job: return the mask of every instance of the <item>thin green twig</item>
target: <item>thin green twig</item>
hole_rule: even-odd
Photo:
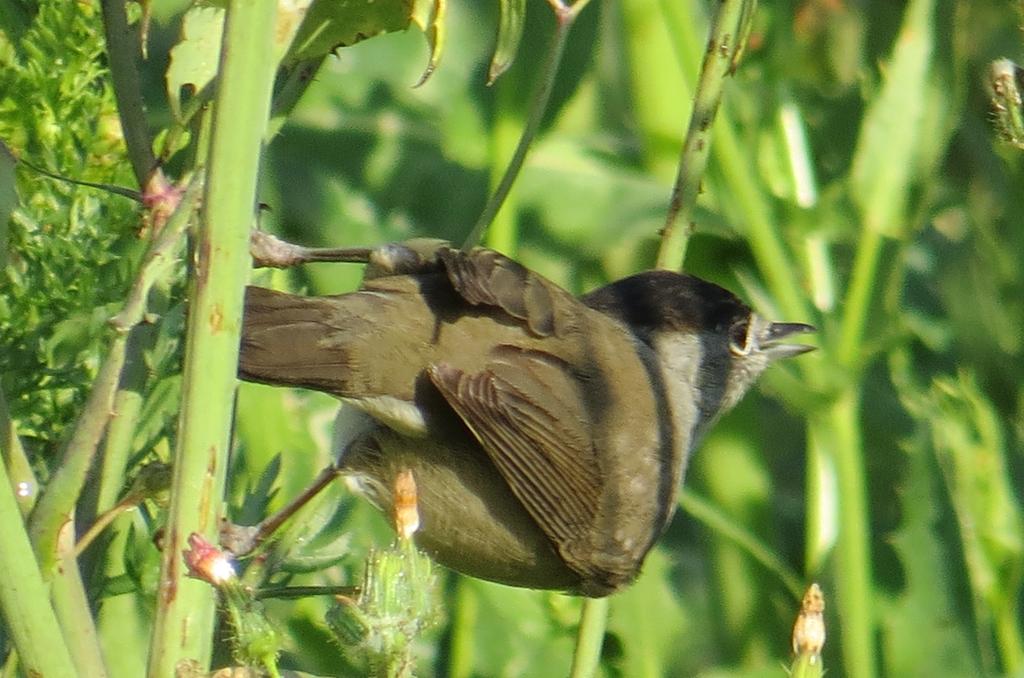
[[[789,590],[797,601],[801,598],[805,586],[800,577],[755,536],[743,528],[704,499],[684,487],[679,494],[679,505],[687,513],[744,551],[767,570],[777,576],[781,583]]]
[[[558,0],[548,0],[556,16],[556,30],[541,74],[539,88],[533,97],[530,111],[523,131],[514,153],[497,187],[487,203],[476,224],[464,242],[463,249],[467,250],[477,245],[504,203],[522,167],[530,147],[538,131],[549,101],[562,59],[570,30],[576,18],[590,0],[578,0],[569,6]]]
[[[720,3],[713,19],[696,90],[688,128],[681,152],[677,173],[663,230],[656,264],[659,269],[681,270],[684,262],[687,244],[693,229],[691,218],[711,147],[711,131],[723,92],[726,77],[735,69],[737,59],[742,52],[752,14],[757,0],[725,0]]]

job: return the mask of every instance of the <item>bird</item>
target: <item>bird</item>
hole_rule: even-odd
[[[413,538],[438,563],[465,574],[513,586],[603,598],[635,580],[646,556],[670,522],[690,455],[713,422],[738,402],[769,364],[813,349],[783,340],[815,329],[804,322],[770,322],[724,288],[691,275],[656,269],[625,277],[578,297],[505,255],[483,247],[464,250],[438,240],[421,239],[354,250],[340,260],[365,262],[364,279],[356,292],[327,296],[302,296],[249,286],[246,291],[238,371],[241,380],[322,391],[343,401],[334,430],[338,469],[381,511],[393,511],[392,487],[399,473],[413,472],[421,524]]]

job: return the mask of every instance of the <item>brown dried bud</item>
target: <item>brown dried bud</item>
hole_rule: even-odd
[[[820,655],[826,639],[826,632],[823,614],[825,604],[823,594],[817,583],[812,583],[805,593],[801,605],[801,609],[793,628],[792,640],[794,653],[798,655],[808,655],[814,658]]]

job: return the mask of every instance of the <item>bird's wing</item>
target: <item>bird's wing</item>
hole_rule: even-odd
[[[560,306],[565,306],[567,311],[579,303],[572,295],[540,275],[499,253],[485,248],[477,248],[468,252],[448,247],[441,247],[437,254],[455,291],[471,305],[487,305],[500,308],[514,318],[525,321],[530,332],[536,336],[543,337],[560,334],[570,315],[560,310]]]
[[[448,402],[474,434],[516,496],[556,546],[567,563],[585,576],[593,574],[587,545],[601,498],[599,461],[590,431],[592,412],[568,364],[544,352],[501,347],[486,370],[471,374],[444,364],[430,366],[429,376]]]

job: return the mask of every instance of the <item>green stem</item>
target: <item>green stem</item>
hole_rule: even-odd
[[[797,575],[762,542],[751,533],[743,529],[734,521],[720,511],[716,507],[683,486],[679,496],[679,505],[684,511],[736,545],[778,578],[797,600],[801,598],[805,586]]]
[[[870,678],[876,674],[876,660],[873,641],[875,624],[871,604],[871,560],[863,449],[860,433],[860,386],[851,383],[831,405],[821,421],[811,423],[821,434],[812,438],[831,438],[839,500],[839,524],[836,592],[837,606],[842,612],[841,635],[847,674],[853,678]],[[883,237],[877,229],[863,228],[856,253],[835,354],[836,362],[859,374],[863,359],[864,329],[875,289]]]
[[[210,657],[215,606],[214,592],[208,585],[186,578],[180,555],[190,533],[197,532],[213,539],[222,510],[222,499],[229,443],[244,288],[249,269],[248,246],[254,211],[261,145],[266,131],[276,64],[273,51],[276,3],[253,0],[231,0],[227,9],[213,117],[208,180],[197,247],[188,322],[182,390],[182,401],[168,521],[166,526],[155,623],[149,660],[149,676],[172,677],[181,661],[193,660],[205,667]]]
[[[13,421],[11,420],[4,393],[0,388],[0,461],[5,467],[10,477],[11,487],[23,515],[28,515],[33,507],[37,494],[38,484],[30,463],[22,445]]]
[[[873,297],[883,239],[882,235],[877,229],[862,228],[854,261],[851,279],[845,303],[836,355],[842,366],[855,367],[861,362],[864,328]]]
[[[95,540],[116,518],[137,505],[137,502],[131,501],[119,504],[106,510],[99,514],[93,523],[78,540],[75,547],[75,555],[80,556]]]
[[[515,151],[497,187],[485,207],[473,229],[464,242],[463,248],[468,250],[479,243],[484,233],[504,203],[522,167],[529,149],[538,131],[549,102],[571,27],[579,13],[590,0],[579,0],[570,7],[554,0],[548,0],[555,12],[556,20],[556,30],[542,72],[539,88],[532,98],[532,105],[523,131]]]
[[[50,581],[50,593],[54,610],[79,676],[104,678],[108,673],[102,653],[94,619],[75,552],[75,522],[73,516],[60,530],[57,543],[57,566]]]
[[[580,621],[570,674],[570,678],[590,678],[596,675],[598,669],[608,615],[609,599],[605,598],[584,598],[582,604]]]
[[[479,622],[479,598],[477,592],[465,578],[457,577],[454,583],[454,593],[451,613],[452,617],[448,655],[449,659],[448,674],[451,678],[468,678],[473,675],[474,659],[474,630]]]
[[[314,58],[299,61],[289,66],[287,71],[280,80],[273,97],[270,120],[265,141],[269,142],[277,134],[300,99],[314,79],[327,56],[319,56]]]
[[[143,320],[148,293],[154,284],[168,274],[174,262],[173,254],[189,221],[197,199],[200,182],[194,181],[183,197],[178,208],[151,247],[121,312],[110,321],[115,333],[111,346],[65,449],[62,461],[47,485],[31,515],[30,531],[44,575],[49,576],[56,564],[57,542],[59,532],[71,515],[82,489],[113,410],[113,402],[126,356],[128,334],[131,328]]]
[[[138,30],[128,25],[126,13],[126,3],[122,0],[101,0],[109,66],[120,119],[129,158],[139,186],[144,190],[150,174],[156,166],[146,120],[139,74],[136,65],[136,58],[140,53],[140,44]]]
[[[839,530],[836,558],[836,608],[842,621],[839,632],[843,649],[845,674],[851,678],[871,678],[876,672],[873,628],[870,535],[860,427],[860,391],[851,386],[842,392],[823,413],[815,413],[810,424],[815,430],[812,440],[831,439],[830,452],[835,460],[839,502]]]
[[[774,211],[762,188],[753,168],[753,161],[749,152],[743,149],[727,110],[719,112],[719,122],[715,127],[713,152],[726,181],[725,191],[741,216],[754,257],[767,282],[770,291],[779,304],[781,313],[788,319],[809,319],[813,317],[798,281],[797,270],[786,248],[774,217]]]
[[[772,294],[787,318],[808,319],[812,318],[811,310],[801,292],[796,268],[786,248],[774,216],[773,206],[761,188],[762,183],[757,177],[752,156],[739,141],[735,126],[727,109],[717,111],[717,121],[713,129],[712,155],[723,176],[724,184],[723,191],[730,196],[730,206],[739,214],[739,221],[744,227],[758,267],[763,273]],[[695,36],[696,24],[673,13],[667,13],[668,30],[686,44],[701,42],[703,36]],[[676,49],[676,57],[679,65],[686,73],[689,69],[686,50]]]
[[[37,566],[30,541],[24,527],[20,508],[14,494],[5,464],[0,463],[0,612],[3,616],[5,635],[9,636],[19,656],[24,674],[61,678],[71,678],[77,674],[50,602],[46,585]]]
[[[338,585],[336,586],[288,586],[257,589],[253,593],[254,598],[258,600],[273,599],[283,600],[288,599],[300,599],[321,596],[344,596],[350,598],[358,597],[361,590],[359,586],[348,586]]]
[[[510,81],[506,78],[496,84],[496,102],[497,112],[490,133],[490,141],[492,164],[492,184],[501,180],[502,175],[508,168],[503,168],[499,161],[515,153],[517,144],[521,143],[522,117],[515,104],[521,95],[517,83]],[[484,239],[487,246],[513,257],[517,255],[518,235],[518,218],[515,194],[510,191],[505,200],[506,209],[501,209],[496,213],[487,228]]]
[[[1021,639],[1020,620],[1018,615],[1014,598],[1010,598],[1008,602],[1001,604],[995,615],[995,632],[1005,675],[1010,676],[1021,675],[1021,669],[1024,662],[1024,646]]]
[[[721,98],[726,76],[732,73],[737,57],[742,51],[747,31],[743,29],[756,5],[756,0],[725,0],[720,3],[713,19],[695,94],[695,99],[681,153],[656,263],[659,269],[682,270],[687,244],[693,229],[691,218],[706,166],[711,144],[711,130]]]
[[[146,383],[147,369],[144,358],[146,351],[154,346],[157,336],[156,327],[149,325],[139,325],[132,329],[127,341],[126,358],[119,385],[113,404],[112,417],[109,425],[103,450],[95,510],[95,514],[103,514],[116,505],[124,488],[127,467],[132,450],[132,441],[144,401],[143,392]]]

